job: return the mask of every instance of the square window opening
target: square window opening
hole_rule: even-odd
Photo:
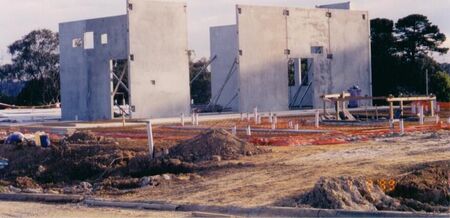
[[[323,46],[312,46],[311,49],[311,54],[323,54]]]
[[[84,49],[94,49],[94,32],[87,32],[85,33],[84,34]]]
[[[108,34],[102,34],[101,37],[101,44],[104,45],[108,44]]]
[[[84,41],[80,38],[76,38],[72,40],[72,48],[77,48],[82,46],[83,42]]]

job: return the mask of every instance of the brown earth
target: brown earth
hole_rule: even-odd
[[[264,152],[264,150],[244,141],[222,129],[212,130],[199,135],[192,139],[184,142],[170,149],[170,156],[186,162],[193,162],[208,161],[212,160],[213,156],[220,156],[224,160],[232,160],[244,156],[250,156],[262,153]]]

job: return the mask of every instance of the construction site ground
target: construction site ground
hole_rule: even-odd
[[[147,135],[145,125],[124,127],[94,128],[88,129],[97,139],[82,145],[71,143],[65,145],[73,148],[73,151],[86,152],[79,155],[71,154],[70,158],[79,161],[80,155],[85,155],[94,160],[90,155],[97,150],[102,156],[98,160],[113,164],[115,159],[128,160],[113,169],[108,169],[106,173],[98,170],[92,175],[83,175],[92,182],[97,178],[111,174],[111,178],[106,178],[100,183],[114,186],[116,191],[98,191],[90,194],[100,198],[127,201],[159,201],[184,204],[219,205],[229,205],[241,207],[268,206],[305,207],[298,203],[301,197],[313,189],[320,177],[343,177],[364,178],[375,183],[388,182],[400,182],[401,178],[415,170],[430,166],[444,166],[444,170],[449,171],[450,159],[450,126],[447,122],[450,110],[443,108],[440,114],[441,122],[437,123],[432,119],[420,126],[417,121],[406,122],[405,134],[401,136],[398,126],[391,130],[387,122],[358,126],[336,125],[321,125],[319,129],[314,127],[314,117],[310,115],[304,116],[295,116],[291,115],[278,118],[277,129],[285,130],[292,129],[292,124],[299,124],[301,130],[310,130],[310,132],[272,131],[268,118],[264,117],[261,124],[256,125],[253,120],[236,118],[223,120],[202,121],[199,126],[192,126],[188,121],[184,127],[177,123],[156,125],[153,129],[156,150],[159,154],[210,129],[224,129],[230,131],[232,126],[236,126],[238,130],[237,136],[242,140],[269,150],[256,155],[244,155],[233,160],[211,160],[171,169],[166,171],[160,169],[141,172],[135,172],[130,160],[141,158],[148,154]],[[143,176],[153,176],[159,174],[170,174],[170,178],[153,186],[138,187],[116,181],[115,171],[119,175],[127,174],[125,179],[138,181]],[[0,145],[0,155],[9,154],[9,158],[27,153],[27,148],[22,148],[18,153],[14,148]],[[60,193],[64,188],[61,184],[72,185],[82,180],[71,182],[61,176],[61,183],[53,187],[47,184],[39,184],[44,187]],[[16,130],[25,130],[20,127],[6,127],[1,130],[3,135]],[[52,132],[51,137],[57,147],[62,136]],[[36,160],[47,151],[40,153],[39,148],[33,148],[28,151],[36,154]],[[248,137],[244,130],[250,124],[255,131]],[[31,172],[28,176],[35,180],[44,178]],[[369,111],[362,114],[371,117],[376,116],[374,111]],[[387,111],[380,111],[379,116],[387,116]],[[69,158],[64,164],[71,167]],[[172,167],[173,157],[167,165]],[[6,181],[4,185],[15,183]],[[423,178],[425,184],[428,178]]]

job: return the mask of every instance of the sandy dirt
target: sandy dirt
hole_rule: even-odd
[[[385,137],[366,142],[352,144],[338,145],[286,147],[274,147],[272,153],[240,159],[231,163],[241,163],[231,167],[225,167],[214,170],[209,170],[199,173],[202,177],[201,181],[182,182],[176,181],[153,188],[143,188],[136,193],[123,196],[108,196],[112,198],[118,198],[122,200],[160,200],[178,203],[192,203],[212,205],[232,205],[244,207],[267,205],[293,206],[295,202],[295,198],[311,189],[321,177],[360,176],[377,179],[384,178],[388,181],[406,172],[414,165],[436,161],[450,161],[450,131],[440,131],[436,133],[428,133],[414,132],[402,137]]]
[[[0,202],[0,217],[5,218],[17,218],[21,217],[36,218],[58,218],[62,217],[71,218],[76,218],[80,217],[87,218],[118,218],[127,217],[131,218],[148,217],[160,217],[173,218],[190,217],[191,213],[173,212],[144,211],[140,210],[131,210],[108,208],[91,208],[79,205],[72,204],[64,205],[54,205],[33,203],[15,202]]]

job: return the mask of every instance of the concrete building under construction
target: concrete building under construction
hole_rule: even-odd
[[[320,96],[327,93],[337,93],[348,90],[351,86],[358,85],[364,95],[372,96],[371,71],[370,32],[370,21],[367,11],[352,11],[347,4],[321,6],[310,9],[237,5],[236,10],[237,24],[233,25],[214,27],[210,28],[211,42],[211,55],[216,56],[216,60],[212,63],[212,103],[230,108],[234,111],[247,112],[252,111],[256,106],[261,111],[283,111],[308,107],[319,108],[323,106]]]
[[[178,2],[168,2],[149,0],[129,0],[126,6],[128,10],[127,15],[63,23],[59,24],[60,41],[62,120],[111,120],[114,116],[114,109],[117,104],[128,105],[130,118],[170,117],[190,112],[190,100],[188,56],[186,4]]]

